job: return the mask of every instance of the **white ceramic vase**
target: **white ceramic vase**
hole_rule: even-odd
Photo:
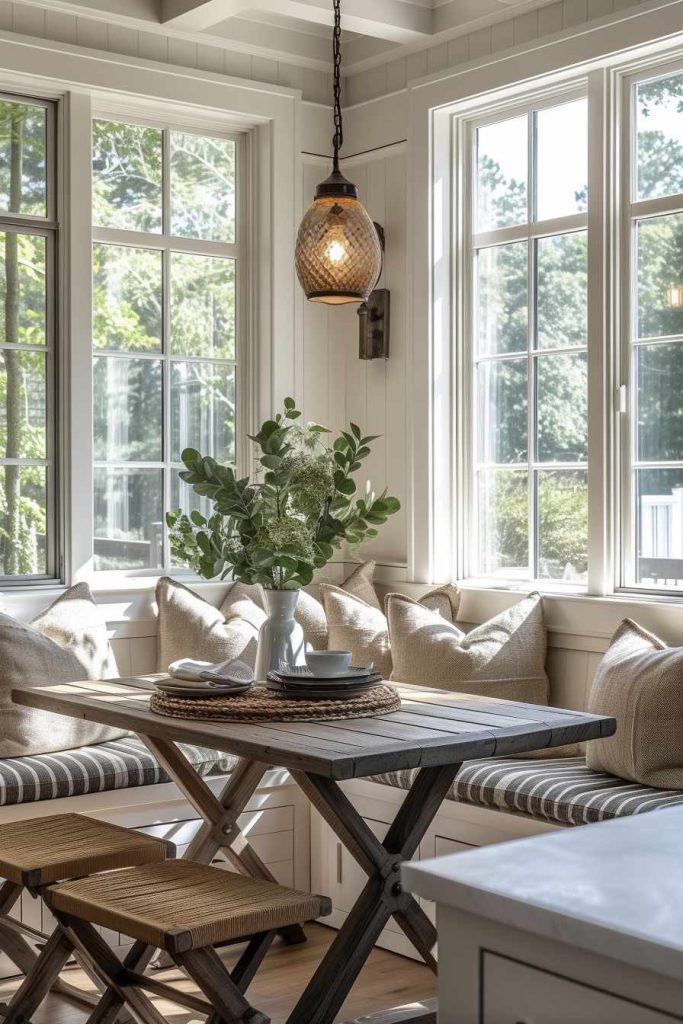
[[[255,676],[258,681],[265,680],[268,672],[280,670],[286,666],[301,665],[305,663],[305,645],[303,632],[301,627],[294,618],[298,595],[298,590],[271,590],[263,588],[268,617],[260,629],[255,666]]]

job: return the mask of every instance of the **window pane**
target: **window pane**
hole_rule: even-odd
[[[162,421],[161,362],[154,359],[134,359],[100,356],[95,358],[93,376],[94,420],[94,454],[97,461],[134,461],[149,462],[162,460]]]
[[[543,471],[538,474],[538,542],[539,556],[538,577],[568,581],[584,581],[587,577],[587,526],[588,506],[587,471]]]
[[[108,121],[94,120],[93,126],[93,223],[99,226],[129,230],[160,232],[162,228],[162,132],[154,128]]]
[[[585,231],[540,239],[536,244],[537,303],[537,347],[542,348],[585,346],[587,341],[587,236]]]
[[[215,363],[177,362],[172,364],[171,395],[171,413],[172,459],[180,462],[182,450],[188,447],[196,448],[204,455],[211,455],[222,462],[235,463],[235,372],[233,367]]]
[[[18,212],[39,217],[46,217],[46,154],[47,138],[46,127],[47,113],[44,107],[4,100],[0,100],[0,212]]]
[[[46,457],[46,357],[44,353],[18,350],[1,350],[0,355],[0,457],[11,458],[42,459]]]
[[[479,473],[479,551],[480,573],[519,579],[529,578],[528,554],[528,519],[529,513],[528,490],[528,475],[526,471],[515,471],[499,470]]]
[[[683,73],[674,76],[640,84],[636,88],[637,178],[637,199],[643,199],[664,196],[683,192]]]
[[[162,567],[163,562],[162,487],[162,470],[94,467],[94,561],[96,570],[109,570]]]
[[[670,461],[683,460],[683,344],[659,344],[638,347],[636,358],[637,387],[638,461]]]
[[[235,239],[235,142],[179,132],[171,132],[171,233],[178,236],[207,239],[231,244]]]
[[[0,574],[7,576],[40,575],[46,573],[46,533],[47,529],[46,468],[41,466],[1,466],[0,471]]]
[[[587,211],[587,99],[583,99],[537,111],[537,221],[581,213]]]
[[[587,357],[585,353],[539,356],[536,361],[537,371],[537,457],[539,462],[581,462],[587,460]]]
[[[476,260],[476,328],[477,350],[479,355],[528,351],[528,250],[526,241],[478,250]]]
[[[637,471],[635,488],[637,549],[636,582],[647,585],[665,587],[683,587],[683,469],[651,469]]]
[[[176,355],[235,359],[235,260],[173,253],[171,257],[171,348]]]
[[[93,247],[93,346],[97,349],[110,349],[126,351],[157,351],[161,349],[163,292],[162,287],[162,255],[160,251],[95,243]]]
[[[637,320],[638,336],[642,338],[662,336],[683,335],[683,214],[676,214],[640,221],[637,225]]]
[[[32,345],[46,345],[46,239],[40,236],[7,232],[0,234],[0,306],[5,313],[0,318],[0,341],[13,344]]]
[[[528,422],[527,418],[528,400],[528,364],[526,358],[499,360],[481,363],[478,368],[478,407],[479,461],[489,463],[518,463],[527,460],[528,444]]]
[[[185,470],[184,465],[170,469],[171,480],[170,508],[174,510],[180,508],[183,513],[188,515],[195,509],[208,518],[214,511],[208,498],[196,494],[192,486],[181,480],[179,473]]]
[[[477,186],[476,231],[484,231],[526,223],[528,218],[527,199],[528,157],[528,118],[524,115],[477,129]]]

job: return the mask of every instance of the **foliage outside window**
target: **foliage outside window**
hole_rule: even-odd
[[[52,105],[26,99],[4,97],[0,99],[0,346],[0,571],[4,584],[57,576],[58,567],[55,530],[54,421],[52,404],[54,392],[54,316],[51,304],[56,230],[52,213],[54,190],[51,143]]]
[[[471,319],[473,446],[475,453],[472,520],[478,535],[473,572],[478,576],[584,582],[587,570],[587,100],[581,97],[477,126],[472,135],[474,184],[471,219]]]
[[[626,445],[628,478],[625,497],[630,535],[626,582],[633,586],[680,590],[683,586],[683,211],[683,72],[638,81],[631,86],[632,123],[631,195],[626,197],[631,246],[630,363],[631,417],[630,444]]]
[[[97,119],[93,124],[93,219],[94,557],[96,569],[157,569],[170,565],[165,519],[167,510],[180,507],[186,514],[205,506],[179,477],[183,449],[194,447],[225,463],[236,463],[238,345],[236,304],[239,224],[236,212],[237,140]]]

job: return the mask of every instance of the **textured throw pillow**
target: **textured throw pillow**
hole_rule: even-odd
[[[590,692],[587,709],[590,713],[614,716],[618,722],[615,736],[587,742],[587,764],[592,770],[605,772],[642,785],[670,789],[683,790],[683,648],[671,648],[628,618],[619,627],[597,671]]]
[[[214,663],[239,658],[254,667],[257,644],[260,627],[266,614],[253,602],[243,586],[236,584],[228,594],[221,608],[217,608],[183,585],[167,577],[162,577],[157,583],[156,598],[158,609],[158,671],[165,672],[173,661],[183,658],[193,658]]]
[[[314,650],[328,650],[328,633],[326,616],[319,585],[314,585],[308,590],[301,590],[298,597],[295,618],[303,630],[305,641]],[[375,562],[371,561],[360,565],[348,576],[339,589],[356,596],[372,607],[381,612],[381,606],[373,585]],[[260,587],[236,584],[226,597],[226,602],[230,601],[234,593],[249,597],[259,608],[265,610],[264,596]]]
[[[420,603],[398,594],[387,596],[387,612],[393,662],[392,680],[435,687],[539,704],[548,704],[549,688],[545,669],[546,637],[541,596],[533,594],[467,634]]]
[[[53,752],[110,741],[125,735],[124,731],[69,717],[15,705],[10,697],[13,687],[116,677],[119,673],[108,640],[105,621],[85,582],[72,587],[29,625],[19,622],[9,615],[0,612],[0,757],[6,758]]]
[[[352,652],[352,665],[363,666],[373,661],[377,670],[384,678],[390,678],[392,670],[392,658],[387,619],[383,612],[347,590],[323,584],[321,589],[328,626],[328,648],[334,650],[347,650]],[[459,593],[454,586],[444,586],[428,593],[420,599],[420,606],[437,609],[428,613],[438,621],[451,622],[455,616],[459,602]]]

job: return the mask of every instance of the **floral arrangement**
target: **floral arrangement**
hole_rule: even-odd
[[[311,583],[315,570],[324,567],[344,541],[352,545],[377,536],[379,527],[400,508],[399,500],[383,492],[377,498],[368,488],[363,498],[355,498],[357,488],[353,477],[369,454],[376,436],[363,436],[359,427],[354,423],[328,446],[324,438],[331,432],[319,424],[298,425],[301,414],[292,398],[284,399],[284,411],[262,424],[258,433],[250,438],[258,448],[259,469],[256,480],[238,479],[232,468],[189,448],[181,454],[186,469],[180,475],[200,496],[209,499],[213,510],[208,517],[195,510],[189,516],[178,510],[167,513],[173,557],[208,579],[230,576],[247,584],[261,584],[269,590],[295,590]]]

